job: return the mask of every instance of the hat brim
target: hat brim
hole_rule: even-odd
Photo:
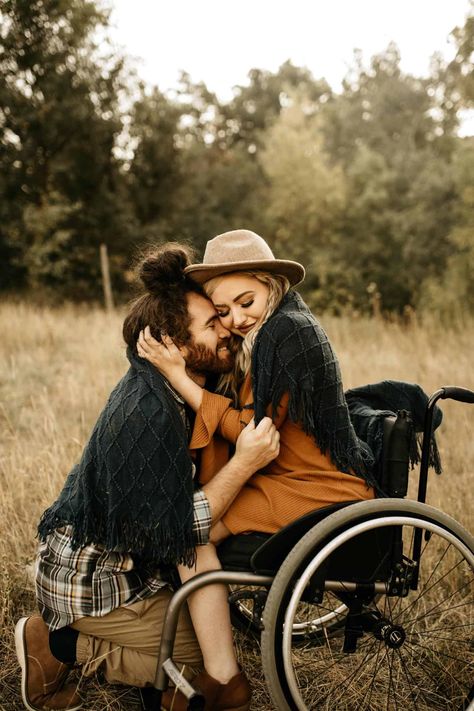
[[[192,264],[185,268],[184,272],[197,283],[202,284],[212,278],[222,275],[237,272],[258,270],[283,275],[289,280],[291,286],[295,286],[303,281],[305,277],[305,269],[301,264],[287,260],[270,259],[266,260],[251,260],[238,262],[215,264],[211,265],[207,264]]]

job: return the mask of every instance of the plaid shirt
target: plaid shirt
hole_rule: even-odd
[[[39,608],[43,618],[51,631],[64,627],[85,616],[102,617],[121,605],[130,605],[153,595],[168,583],[161,569],[152,570],[135,561],[131,554],[109,551],[97,544],[86,545],[74,550],[71,546],[71,526],[64,526],[51,532],[40,546],[36,564],[36,594]],[[203,491],[198,489],[194,492],[194,520],[193,529],[196,545],[204,545],[208,542],[211,523],[211,514],[208,501]],[[180,411],[189,429],[183,401],[173,391]]]

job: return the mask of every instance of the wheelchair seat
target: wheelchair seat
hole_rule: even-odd
[[[303,536],[308,531],[327,516],[342,508],[354,502],[347,501],[335,504],[312,511],[290,523],[274,534],[252,532],[231,536],[220,544],[217,550],[222,565],[225,570],[249,571],[264,575],[274,575],[290,551]]]

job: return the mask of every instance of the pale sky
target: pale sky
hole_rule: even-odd
[[[147,83],[158,86],[163,91],[177,87],[179,70],[186,70],[194,81],[202,81],[223,100],[231,99],[233,86],[244,83],[251,67],[276,71],[283,62],[290,58],[295,65],[308,67],[316,78],[324,77],[337,92],[340,88],[340,82],[353,62],[353,48],[361,49],[366,63],[374,53],[382,52],[392,40],[399,46],[403,70],[421,76],[428,74],[430,58],[437,51],[449,59],[455,51],[448,35],[454,27],[463,23],[470,6],[469,0],[338,0],[244,0],[230,2],[226,0],[111,0],[112,9],[112,38],[137,60],[138,73]],[[466,124],[462,133],[474,133],[474,120],[471,116],[468,132]]]

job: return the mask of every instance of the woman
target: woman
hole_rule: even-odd
[[[271,414],[280,433],[280,454],[248,482],[213,529],[211,539],[216,544],[229,535],[250,531],[274,532],[307,512],[336,502],[372,498],[372,452],[356,436],[349,418],[337,361],[325,333],[299,296],[289,289],[304,279],[304,267],[294,262],[275,259],[269,247],[261,237],[247,230],[237,230],[217,236],[207,244],[203,264],[188,266],[186,273],[202,285],[213,302],[222,324],[235,335],[237,347],[234,372],[220,380],[219,388],[226,396],[205,391],[188,377],[179,349],[166,337],[160,345],[147,330],[140,335],[137,352],[157,366],[196,413],[191,449],[201,450],[200,481],[207,482],[222,464],[223,450],[221,437],[234,444],[241,430],[254,416],[257,423],[266,414]],[[182,580],[218,566],[217,556],[208,546],[197,550],[197,571],[180,566]],[[191,613],[200,643],[199,606],[193,606]],[[211,675],[212,655],[203,650],[206,669]]]

